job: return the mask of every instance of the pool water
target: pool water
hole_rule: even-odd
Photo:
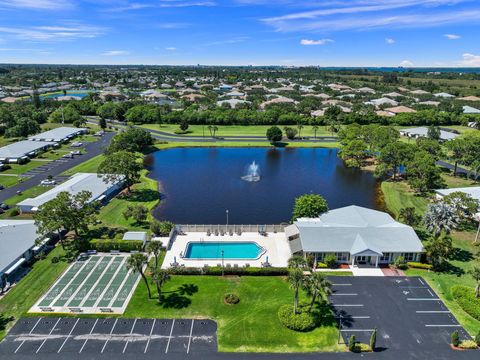
[[[221,259],[223,250],[223,259],[257,259],[265,251],[257,243],[253,242],[188,242],[184,258],[191,259]]]

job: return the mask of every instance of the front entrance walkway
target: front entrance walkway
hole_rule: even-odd
[[[353,265],[355,266],[349,266],[349,267],[353,274],[353,276],[379,276],[383,277],[385,275],[384,274],[380,268],[366,267],[360,267]]]

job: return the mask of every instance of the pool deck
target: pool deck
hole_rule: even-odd
[[[231,242],[255,242],[266,250],[264,254],[258,259],[224,259],[224,266],[237,266],[242,267],[248,264],[252,267],[261,267],[261,264],[266,261],[267,256],[270,264],[274,267],[286,267],[291,254],[289,246],[284,233],[268,233],[266,237],[255,232],[247,233],[243,233],[240,235],[235,234],[231,236],[227,234],[223,236],[208,235],[204,232],[190,232],[183,235],[177,235],[170,250],[166,254],[162,267],[167,268],[171,267],[175,260],[180,265],[187,267],[202,267],[205,265],[212,266],[216,266],[221,263],[221,259],[187,259],[180,257],[185,253],[188,242],[197,242],[201,241],[208,242],[216,242],[220,241]]]

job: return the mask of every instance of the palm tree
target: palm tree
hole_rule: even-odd
[[[315,302],[320,296],[322,292],[328,295],[332,293],[331,286],[332,288],[332,283],[326,279],[326,277],[322,273],[316,272],[309,276],[306,280],[304,284],[304,288],[309,296],[311,296],[311,302],[309,308],[310,313]]]
[[[298,136],[300,139],[301,135],[301,131],[304,127],[304,125],[300,124],[297,125],[298,132]]]
[[[214,125],[212,128],[213,133],[213,137],[215,137],[216,133],[217,130],[218,132],[218,127]]]
[[[432,232],[435,238],[438,238],[442,231],[448,234],[454,229],[458,226],[459,221],[457,213],[454,207],[445,203],[429,204],[427,210],[424,215],[423,221],[428,231]]]
[[[302,286],[304,282],[305,278],[303,271],[299,268],[294,268],[290,270],[289,269],[288,279],[290,286],[294,291],[295,292],[294,299],[294,308],[293,310],[295,316],[297,312],[298,303],[299,291],[299,290]]]
[[[161,242],[159,241],[150,241],[147,245],[146,249],[148,250],[146,251],[153,253],[155,259],[154,266],[155,270],[158,266],[158,259],[161,252],[164,248]]]
[[[211,137],[213,137],[213,133],[212,132],[213,127],[214,126],[210,125],[207,127],[210,133]]]
[[[476,298],[480,298],[480,266],[474,266],[473,269],[470,270],[470,273],[476,282],[475,291],[475,296]]]
[[[307,263],[305,259],[301,256],[297,255],[293,255],[288,261],[288,268],[292,269],[299,268],[305,268],[307,265]]]
[[[156,287],[158,296],[158,301],[161,302],[161,289],[164,284],[169,280],[170,280],[170,276],[167,270],[166,270],[156,267],[151,269],[151,275],[152,283],[154,283]]]
[[[314,132],[314,136],[315,140],[317,136],[317,130],[318,132],[319,126],[317,125],[313,125],[312,128]]]
[[[129,269],[134,273],[139,273],[142,277],[144,281],[147,288],[148,293],[148,297],[151,298],[151,293],[149,285],[147,279],[143,270],[144,266],[148,263],[148,259],[146,255],[142,253],[133,253],[135,254],[131,254],[127,261],[126,265],[128,269]]]

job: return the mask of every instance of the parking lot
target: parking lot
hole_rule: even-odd
[[[216,323],[210,320],[176,319],[164,319],[76,318],[24,318],[19,321],[0,344],[0,358],[8,359],[13,357],[32,356],[41,358],[52,356],[63,358],[76,357],[80,354],[84,358],[94,358],[102,355],[111,357],[132,354],[144,355],[149,354],[155,354],[160,357],[165,354],[217,353]]]
[[[355,335],[357,340],[368,344],[373,329],[377,329],[377,345],[380,349],[416,351],[422,348],[443,347],[448,348],[450,341],[450,335],[455,330],[459,330],[461,338],[470,338],[448,309],[424,280],[418,277],[334,277],[330,279],[333,283],[333,294],[329,297],[337,317],[343,341],[347,343],[350,336]]]

